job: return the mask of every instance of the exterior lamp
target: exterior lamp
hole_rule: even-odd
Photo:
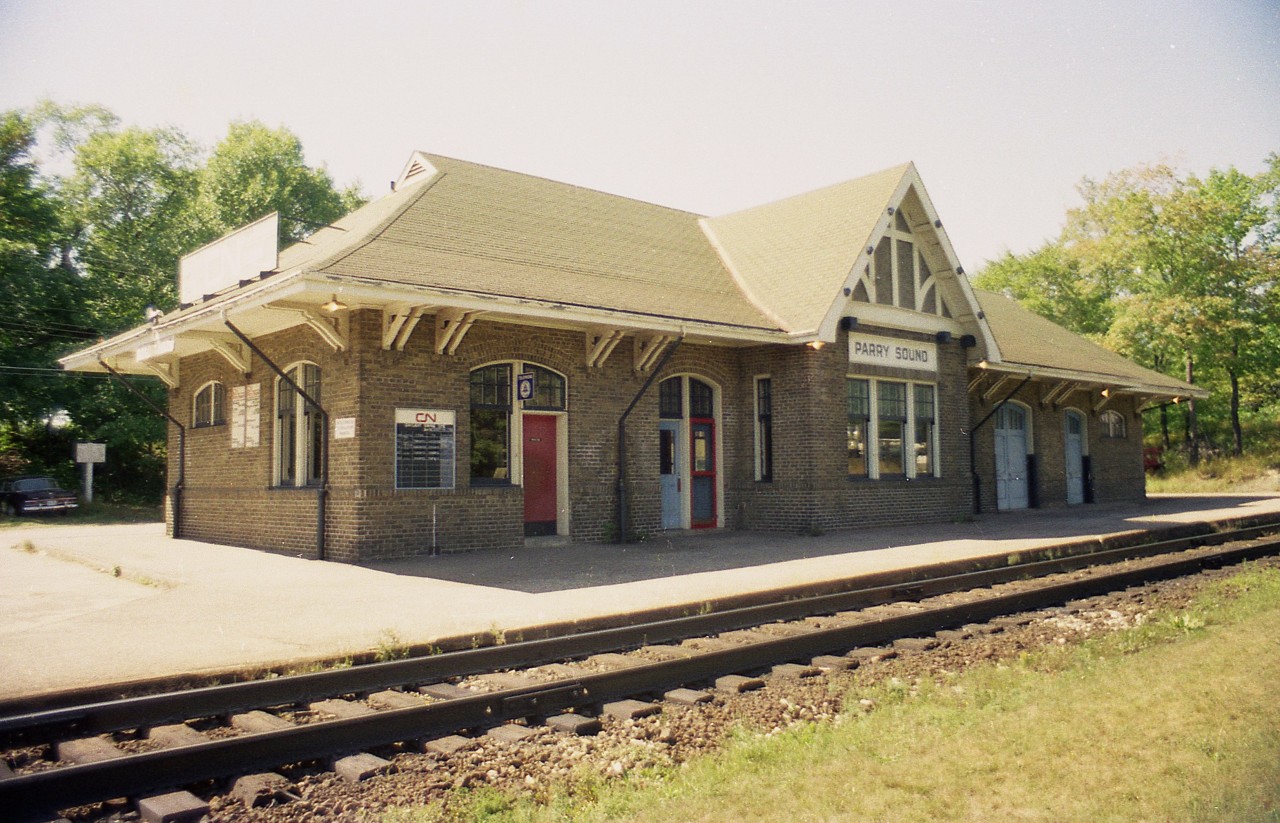
[[[825,345],[824,341],[819,340],[810,341],[807,345],[812,349],[816,351],[821,349]]]
[[[321,308],[331,313],[335,313],[349,308],[348,305],[337,300],[335,293],[331,298],[331,300],[321,305]]]

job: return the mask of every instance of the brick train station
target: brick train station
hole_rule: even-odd
[[[976,512],[1143,500],[1142,410],[1204,393],[1191,385],[1138,366],[994,294],[971,288],[916,169],[908,164],[738,213],[708,217],[454,159],[415,152],[390,193],[288,248],[277,250],[273,215],[183,258],[178,309],[62,360],[65,369],[157,376],[169,387],[169,528],[183,538],[349,562],[445,552],[642,537],[666,530],[721,529],[799,532],[963,519]]]

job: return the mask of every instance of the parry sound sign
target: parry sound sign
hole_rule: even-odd
[[[937,347],[935,343],[927,342],[906,341],[861,334],[849,334],[849,358],[851,363],[932,372],[937,372]]]

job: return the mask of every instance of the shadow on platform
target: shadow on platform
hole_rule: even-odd
[[[718,530],[703,532],[656,533],[642,542],[627,544],[577,543],[554,546],[531,546],[505,551],[495,550],[369,562],[361,565],[383,572],[534,593],[580,589],[849,553],[962,540],[990,542],[996,554],[1002,541],[1069,541],[1081,537],[1175,526],[1181,524],[1265,514],[1269,509],[1249,510],[1264,502],[1275,504],[1275,495],[1158,495],[1139,503],[1086,505],[982,514],[966,522],[924,524],[886,528],[843,529],[817,535],[802,535],[780,532]]]

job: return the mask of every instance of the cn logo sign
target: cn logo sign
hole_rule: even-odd
[[[432,412],[422,411],[414,413],[414,422],[419,423],[431,423],[433,424],[439,422],[437,414]]]

